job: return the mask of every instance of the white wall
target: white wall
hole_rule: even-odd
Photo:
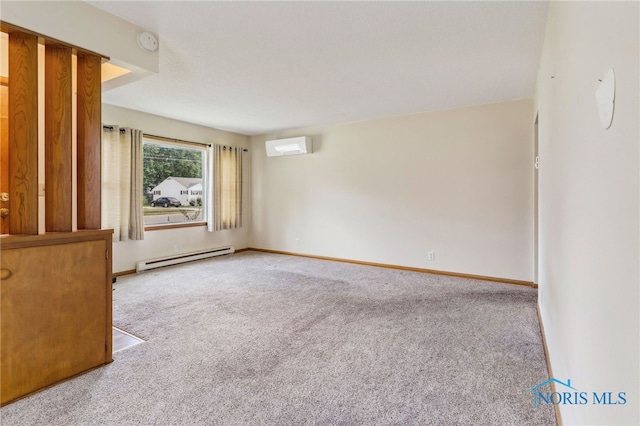
[[[232,245],[237,249],[248,247],[249,235],[251,224],[251,171],[249,166],[243,168],[243,228],[236,230],[228,230],[211,233],[207,232],[206,227],[198,227],[158,230],[145,232],[145,239],[141,241],[116,242],[113,246],[113,272],[119,272],[135,269],[136,261],[172,255],[175,244],[180,245],[180,252],[188,252],[196,250]],[[249,137],[165,118],[114,106],[103,104],[102,123],[136,128],[150,134],[196,142],[218,143],[249,148]],[[244,164],[251,165],[251,150],[243,154]]]
[[[639,4],[635,2],[552,2],[538,80],[536,97],[540,120],[540,235],[539,302],[554,376],[563,381],[569,378],[576,389],[589,392],[628,392],[625,406],[560,405],[564,424],[640,424],[638,398],[639,380],[639,216],[639,139]],[[615,113],[612,127],[606,131],[599,123],[594,96],[598,81],[608,68],[614,68],[617,78]]]
[[[251,247],[259,248],[530,281],[533,277],[533,215],[533,143],[532,101],[523,100],[503,103],[283,132],[252,137],[253,214]],[[314,154],[303,156],[266,158],[264,141],[268,139],[302,135],[313,136]],[[436,261],[426,261],[429,250],[436,253]]]

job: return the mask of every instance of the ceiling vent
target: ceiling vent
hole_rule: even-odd
[[[305,137],[298,137],[265,141],[267,157],[308,154],[312,153],[312,141],[311,137]]]

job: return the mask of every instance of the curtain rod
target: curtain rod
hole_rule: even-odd
[[[107,130],[112,131],[114,130],[114,126],[106,125],[102,125],[103,129],[109,129]],[[126,132],[125,131],[125,130],[126,129],[122,128],[118,130],[122,133]]]
[[[207,143],[187,141],[174,138],[170,138],[151,134],[143,133],[143,137],[149,137],[149,138],[161,140],[173,142],[207,146],[211,147],[212,144]],[[103,129],[108,129],[113,132],[114,126],[107,125],[103,125]],[[243,152],[248,152],[248,148],[242,148]],[[122,127],[119,132],[123,132],[126,130]]]
[[[146,137],[154,138],[159,140],[163,140],[181,143],[195,144],[200,145],[205,145],[210,147],[213,145],[208,143],[195,142],[171,138],[144,133],[143,135]],[[243,152],[248,152],[248,148],[243,148]]]

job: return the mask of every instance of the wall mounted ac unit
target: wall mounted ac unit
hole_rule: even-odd
[[[265,141],[267,157],[280,156],[284,156],[305,154],[312,153],[312,141],[311,137],[296,137],[292,138]]]

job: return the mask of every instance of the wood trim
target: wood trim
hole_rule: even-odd
[[[194,227],[207,226],[207,222],[187,223],[183,223],[171,224],[161,225],[147,226],[143,229],[146,231],[155,231],[168,229],[172,229],[185,228]]]
[[[127,270],[113,273],[113,276],[116,277],[124,276],[129,275],[135,274],[138,272],[134,269],[130,269],[132,270]]]
[[[540,330],[545,357],[548,373],[548,377],[550,378],[554,377],[551,366],[548,348],[546,340],[542,318],[539,305],[537,305],[536,310],[539,323]],[[563,423],[560,410],[558,404],[554,404],[554,408],[557,426],[563,426]],[[557,392],[555,382],[551,382],[551,386],[552,392]]]
[[[45,228],[47,232],[72,232],[72,160],[72,57],[70,48],[48,45],[45,49],[45,178],[46,185],[45,196]]]
[[[0,85],[3,86],[7,86],[9,85],[9,81],[8,77],[4,76],[0,76]]]
[[[113,229],[105,229],[101,230],[82,230],[74,232],[56,233],[49,233],[38,235],[4,235],[0,236],[0,250],[20,248],[40,246],[44,244],[51,245],[87,241],[94,240],[101,235],[105,236],[113,234]]]
[[[436,270],[387,264],[354,260],[341,258],[311,255],[283,251],[255,248],[249,248],[248,250],[270,253],[287,255],[333,261],[357,264],[368,266],[372,266],[416,272],[429,273],[439,275],[451,276],[479,280],[534,287],[533,283],[529,281],[525,281],[510,279],[484,276]]]
[[[38,234],[38,44],[36,36],[17,32],[9,34],[9,72],[13,82],[9,91],[9,190],[11,206],[9,217],[9,229],[11,234],[25,234],[34,235]]]
[[[113,274],[112,267],[113,269],[113,255],[112,230],[108,230],[104,236],[107,247],[106,248],[105,262],[106,266],[105,271],[106,296],[105,301],[105,344],[104,363],[107,364],[113,362],[113,331],[112,327],[113,323],[113,310],[112,306],[113,292],[112,286]],[[82,231],[77,231],[73,234],[80,232],[84,232]]]
[[[77,220],[78,229],[101,229],[101,135],[102,131],[101,116],[101,58],[94,55],[80,55],[77,59],[77,189],[78,193]]]
[[[253,250],[249,248],[243,248],[241,249],[234,250],[234,254],[240,253],[243,252]]]
[[[9,90],[8,86],[0,85],[0,192],[9,193],[9,110]],[[9,217],[0,217],[0,234],[10,234],[9,221]],[[9,201],[0,201],[0,207],[9,209],[11,212],[11,206]]]

